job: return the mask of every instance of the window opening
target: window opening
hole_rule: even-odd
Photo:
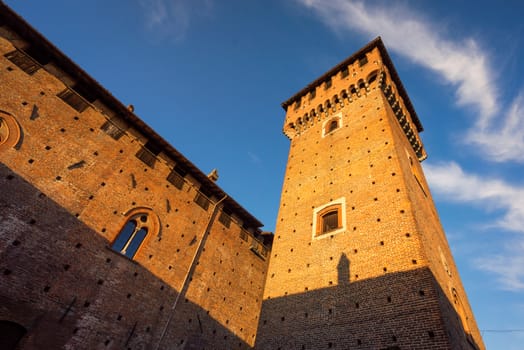
[[[337,200],[315,209],[314,213],[313,238],[330,236],[329,234],[339,233],[345,230],[346,223],[345,222],[345,198],[341,198]]]
[[[209,207],[210,203],[210,201],[208,197],[208,193],[203,189],[199,189],[201,190],[196,194],[194,201],[196,203],[202,208],[207,211]]]
[[[16,50],[9,53],[5,54],[5,57],[25,72],[30,75],[32,75],[41,68],[39,64],[33,59],[29,56],[20,50]]]
[[[348,76],[349,75],[349,71],[347,66],[346,68],[344,68],[341,72],[341,77],[344,78]]]
[[[169,182],[179,189],[182,189],[184,184],[184,178],[187,173],[186,171],[177,165],[177,166],[174,167],[170,173],[167,178],[168,182]]]
[[[309,97],[310,101],[311,99],[315,98],[316,94],[316,89],[314,89],[310,92]]]
[[[138,158],[147,165],[152,168],[154,168],[155,160],[156,162],[156,157],[160,152],[161,151],[160,147],[156,145],[153,142],[149,141],[144,145],[142,146],[140,150],[136,153],[136,157]]]
[[[71,89],[67,88],[66,89],[59,93],[57,96],[61,99],[66,103],[79,112],[83,112],[89,106],[82,96],[81,96],[76,92]]]
[[[368,78],[367,81],[370,86],[375,80],[376,82],[377,76],[377,72],[373,72]]]
[[[221,222],[225,227],[230,228],[231,220],[230,212],[226,209],[224,209],[221,213],[219,217],[219,222]]]
[[[299,100],[297,100],[294,106],[294,110],[296,110],[300,107],[301,103],[301,102],[300,98]]]
[[[338,210],[333,210],[321,216],[321,223],[322,221],[321,229],[321,233],[326,233],[334,230],[338,228],[339,228],[339,218],[338,220],[339,215]]]
[[[128,221],[115,240],[112,245],[112,249],[132,259],[135,255],[148,233],[148,225],[147,227],[148,217],[146,214],[138,214]]]
[[[323,127],[323,132],[322,137],[334,132],[336,130],[340,128],[342,124],[342,121],[339,113],[337,115],[330,119],[324,122]]]
[[[107,134],[113,138],[113,139],[118,140],[125,134],[125,131],[123,130],[112,122],[111,120],[107,120],[101,127],[101,131],[102,130]]]
[[[268,250],[264,245],[257,241],[258,240],[253,239],[253,240],[251,243],[250,250],[254,253],[259,257],[264,260],[266,260],[268,254]]]

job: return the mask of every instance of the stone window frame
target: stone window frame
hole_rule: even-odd
[[[342,115],[341,113],[337,113],[323,122],[322,127],[322,136],[323,138],[334,133],[339,130],[343,127],[343,120]],[[335,120],[337,123],[337,127],[332,129],[330,127]]]
[[[333,235],[341,233],[346,231],[347,224],[346,221],[346,201],[344,196],[340,198],[325,204],[318,207],[313,210],[313,215],[312,238],[313,240],[325,238]],[[322,230],[323,223],[323,219],[325,215],[334,212],[332,211],[336,211],[338,215],[338,228],[324,232]]]
[[[111,243],[110,248],[114,251],[132,260],[136,257],[147,243],[151,237],[160,234],[160,224],[158,216],[153,211],[151,208],[143,207],[138,207],[130,210],[124,214],[125,220],[118,233]],[[126,228],[130,228],[133,223],[132,231],[123,241],[119,241],[119,239],[122,235],[126,235]],[[138,245],[130,251],[127,251],[133,243],[137,244],[135,240],[139,240]],[[143,229],[145,232],[141,238],[139,234]]]

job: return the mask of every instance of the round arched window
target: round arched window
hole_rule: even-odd
[[[337,114],[337,115],[330,119],[324,122],[323,127],[323,131],[322,135],[325,136],[334,132],[342,126],[342,120],[340,114]]]

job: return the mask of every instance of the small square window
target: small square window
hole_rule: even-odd
[[[346,68],[342,69],[341,73],[341,77],[344,78],[345,78],[349,75],[349,71],[348,67],[344,67]]]
[[[196,194],[194,201],[196,203],[202,208],[207,211],[209,207],[210,201],[205,195],[199,192]]]
[[[16,50],[11,52],[3,55],[8,59],[29,75],[33,75],[36,71],[40,69],[40,65],[34,60],[29,56],[23,52],[18,50]]]
[[[115,124],[110,120],[108,120],[101,126],[101,130],[103,131],[114,139],[119,140],[125,133],[125,131]]]
[[[338,119],[333,119],[335,120],[331,120],[328,124],[328,128],[327,131],[328,133],[333,131],[338,128]]]
[[[89,105],[87,101],[81,96],[76,92],[72,89],[66,88],[64,91],[60,92],[57,96],[77,111],[82,112],[86,109],[87,109]]]
[[[167,178],[167,181],[174,185],[178,190],[182,189],[185,181],[184,178],[184,177],[175,167],[170,173]]]
[[[155,160],[156,162],[156,157],[160,154],[161,148],[149,140],[136,154],[137,159],[138,158],[147,165],[152,168],[154,168]]]
[[[219,222],[223,224],[225,227],[230,228],[231,221],[231,217],[226,211],[222,211],[219,217]]]

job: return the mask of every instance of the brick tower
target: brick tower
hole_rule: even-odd
[[[377,38],[283,103],[286,115],[283,131],[291,143],[256,343],[258,349],[484,349],[483,343],[462,285],[420,164],[427,156],[418,135],[423,129],[381,39]]]

